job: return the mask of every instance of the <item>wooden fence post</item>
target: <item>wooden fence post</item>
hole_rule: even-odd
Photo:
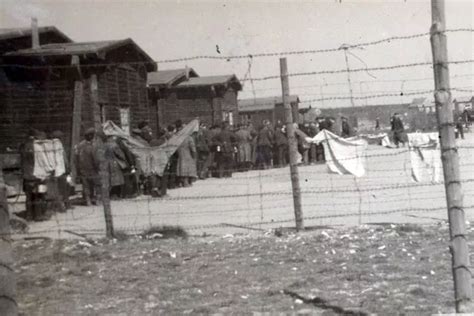
[[[280,58],[280,69],[282,89],[282,94],[285,113],[287,137],[288,137],[289,145],[290,170],[293,195],[294,209],[296,226],[296,230],[301,232],[304,228],[301,199],[301,195],[297,162],[297,145],[293,123],[292,110],[290,103],[290,99],[289,84],[287,64],[286,58]]]
[[[14,316],[18,315],[17,305],[15,297],[16,293],[16,285],[15,274],[12,267],[13,261],[11,244],[10,229],[8,205],[7,200],[6,187],[3,178],[2,166],[0,164],[0,315],[5,316]]]
[[[71,64],[77,67],[77,73],[78,79],[74,83],[74,91],[72,125],[71,137],[70,154],[70,162],[71,176],[74,184],[76,181],[76,174],[75,147],[80,141],[80,136],[82,120],[83,89],[83,85],[81,72],[79,62],[79,58],[73,55]]]
[[[466,237],[465,216],[463,206],[463,201],[458,152],[455,142],[453,107],[450,90],[448,60],[447,41],[445,30],[444,0],[431,0],[432,11],[431,42],[435,83],[435,99],[442,158],[447,205],[450,230],[450,248],[452,260],[452,270],[454,283],[456,311],[462,313],[474,312],[472,298],[472,290],[469,251]]]

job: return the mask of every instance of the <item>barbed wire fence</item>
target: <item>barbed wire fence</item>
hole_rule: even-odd
[[[289,187],[289,172],[285,168],[261,171],[237,172],[233,178],[198,180],[192,188],[181,188],[169,191],[169,197],[155,199],[144,197],[112,201],[113,218],[117,230],[138,233],[151,225],[178,225],[198,233],[208,233],[214,231],[244,231],[251,228],[268,229],[291,223],[291,191]],[[356,223],[367,223],[385,214],[398,214],[397,220],[414,220],[406,215],[412,208],[415,213],[440,211],[443,205],[443,191],[437,190],[424,191],[425,187],[442,188],[441,184],[412,184],[408,150],[388,149],[369,147],[366,158],[367,175],[355,182],[352,176],[328,175],[323,165],[301,167],[301,182],[305,220],[317,225],[344,224],[344,217],[358,217]],[[29,233],[56,233],[64,237],[66,231],[99,234],[105,230],[99,206],[85,208],[77,205],[74,210],[65,214],[56,214],[52,222],[35,224]],[[252,65],[261,58],[337,53],[342,52],[340,48],[240,55],[232,56],[194,56],[177,59],[157,60],[157,64],[171,64],[203,59],[220,60],[226,61],[236,59],[247,60],[248,67],[242,81],[244,85],[248,82],[255,98],[259,89],[254,86],[259,82],[280,79],[280,75],[252,77]],[[388,72],[400,69],[415,69],[419,67],[432,67],[432,62],[417,62],[408,64],[288,73],[289,78],[365,72]],[[302,104],[323,101],[362,100],[400,96],[399,92],[377,91],[371,94],[344,96],[337,95],[303,100]],[[372,46],[427,37],[429,32],[407,36],[398,36],[360,44],[346,45],[347,49]],[[35,119],[44,120],[70,117],[72,113],[59,109],[46,113],[34,112]],[[34,69],[43,68],[67,68],[71,66],[41,66],[10,64],[2,64],[1,67]],[[429,89],[404,91],[404,96],[425,96],[435,91]],[[15,91],[39,95],[48,93],[31,87],[20,88]],[[474,59],[448,61],[450,66],[472,64]],[[472,33],[473,29],[462,28],[444,31],[444,34],[455,33]],[[472,86],[452,87],[451,91],[472,93]],[[23,200],[11,203],[13,210],[20,210]],[[466,179],[466,193],[470,190],[470,179]],[[342,203],[343,195],[348,195],[351,201]],[[101,67],[101,64],[86,65],[80,67]],[[69,94],[71,90],[55,91],[57,93]],[[409,199],[404,195],[403,190],[410,190]],[[390,197],[390,203],[385,203],[381,197]],[[1,92],[8,93],[12,88],[2,88]],[[209,194],[209,192],[228,192],[227,194]],[[425,208],[425,200],[434,202]],[[464,148],[459,152],[468,152],[470,148]],[[391,167],[376,169],[376,165]],[[144,113],[147,109],[135,109]],[[143,61],[132,64],[143,65]],[[415,80],[429,80],[429,77]],[[324,190],[318,186],[327,186]],[[401,160],[404,164],[398,165]]]
[[[111,210],[115,237],[121,233],[143,235],[157,227],[180,227],[191,234],[196,235],[261,232],[294,226],[293,197],[289,168],[273,168],[266,170],[234,170],[231,178],[211,178],[196,181],[192,186],[168,190],[167,196],[158,198],[142,195],[135,198],[124,198],[111,201]],[[369,144],[364,156],[365,175],[359,178],[349,175],[330,174],[324,162],[299,166],[303,219],[307,228],[316,227],[357,225],[387,223],[436,223],[447,222],[444,182],[414,182],[412,174],[411,151],[408,147],[390,148]],[[63,213],[54,213],[50,220],[31,224],[27,229],[15,231],[14,238],[37,238],[41,237],[64,238],[89,238],[102,237],[106,234],[107,226],[102,205],[85,206],[78,203],[73,209]],[[252,77],[252,67],[262,58],[340,53],[342,48],[238,55],[234,56],[194,56],[176,59],[158,60],[157,64],[172,64],[204,59],[228,61],[234,59],[247,60],[247,69],[242,81],[247,89],[248,82],[255,100],[258,92],[266,89],[255,88],[259,83],[280,79],[280,75],[272,74],[259,77]],[[464,196],[464,211],[474,210],[474,163],[470,161],[474,153],[473,137],[458,141],[456,149],[460,156],[461,180]],[[416,70],[422,67],[433,67],[432,62],[413,62],[415,63],[383,66],[288,73],[288,78],[328,76],[366,72],[390,72],[396,70]],[[329,97],[307,98],[301,102],[309,104],[314,102],[373,99],[399,96],[400,92],[388,91],[377,91],[360,95],[334,95]],[[430,32],[406,36],[398,36],[371,42],[349,45],[347,49],[372,46],[428,37]],[[71,119],[73,112],[57,109],[46,113],[32,111],[35,120]],[[25,209],[24,195],[9,199],[10,212],[19,213]],[[38,66],[11,64],[2,64],[0,67],[35,69],[68,68],[71,66]],[[34,87],[17,88],[16,92],[45,97],[48,93]],[[423,97],[434,93],[434,89],[403,91],[404,96]],[[455,86],[450,88],[450,92],[472,93],[474,86]],[[473,64],[473,59],[448,61],[448,65],[453,67]],[[473,29],[448,30],[442,33],[472,33]],[[59,94],[73,95],[71,90],[54,90]],[[22,109],[14,113],[5,113],[5,118],[14,118]],[[0,93],[11,93],[12,88],[1,88]],[[147,114],[147,109],[135,109],[136,113]],[[80,67],[103,67],[102,63]]]
[[[157,198],[146,196],[111,201],[114,226],[116,231],[131,234],[141,234],[153,227],[166,226],[179,226],[195,235],[238,233],[254,230],[266,231],[270,229],[291,227],[294,221],[292,192],[289,180],[290,174],[286,168],[277,168],[269,170],[257,170],[234,173],[233,177],[223,179],[211,178],[195,182],[192,187],[169,190],[167,197]],[[324,164],[300,166],[300,179],[305,223],[308,227],[319,226],[340,226],[387,222],[400,223],[421,223],[446,222],[444,189],[442,181],[434,183],[421,183],[413,181],[408,148],[381,148],[374,146],[369,147],[365,155],[366,175],[355,182],[355,177],[348,175],[329,174]],[[57,238],[66,238],[81,235],[104,236],[106,226],[101,205],[86,206],[76,205],[74,209],[64,213],[55,213],[50,221],[36,223],[28,231],[17,236],[51,236]],[[462,180],[466,201],[466,210],[474,209],[474,202],[471,198],[474,187],[474,178],[470,177],[474,164],[468,159],[474,152],[474,145],[466,145],[458,147],[462,160],[461,167],[465,176]],[[10,209],[15,212],[24,210],[24,200],[10,201]]]

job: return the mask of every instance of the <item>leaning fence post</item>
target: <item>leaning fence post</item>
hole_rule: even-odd
[[[458,152],[455,142],[453,111],[451,99],[449,77],[447,41],[445,30],[444,0],[431,0],[432,10],[431,43],[432,50],[435,85],[435,99],[442,158],[447,205],[450,230],[450,248],[452,260],[452,270],[454,283],[456,312],[466,313],[473,312],[471,276],[468,244],[466,236],[465,217],[463,206],[463,201]]]
[[[113,223],[113,219],[111,210],[110,195],[110,185],[109,181],[110,177],[106,155],[105,151],[106,151],[105,147],[106,137],[102,130],[99,131],[99,136],[96,141],[98,142],[97,146],[99,165],[99,175],[101,187],[100,186],[101,194],[101,200],[103,207],[106,229],[106,238],[114,238],[115,236]]]
[[[301,200],[301,195],[297,162],[297,146],[293,122],[292,111],[289,96],[290,96],[287,63],[286,58],[280,58],[280,69],[282,89],[282,94],[285,113],[287,134],[289,145],[290,170],[293,195],[293,200],[295,216],[296,228],[297,232],[304,229],[304,227]]]
[[[16,287],[15,274],[12,267],[13,260],[12,253],[10,232],[9,215],[5,182],[4,184],[1,164],[0,167],[0,315],[7,316],[14,316],[18,315],[17,304],[15,299]]]

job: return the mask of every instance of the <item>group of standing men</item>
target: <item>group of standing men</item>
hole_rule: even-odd
[[[163,174],[144,175],[140,168],[139,161],[122,138],[106,134],[101,130],[90,128],[86,130],[82,141],[73,148],[75,167],[76,181],[82,184],[84,205],[99,205],[105,188],[112,198],[130,198],[143,194],[159,197],[166,195],[168,189],[191,186],[195,180],[211,177],[231,177],[234,171],[245,171],[256,168],[261,169],[287,166],[289,159],[288,141],[286,133],[286,126],[279,121],[273,126],[265,119],[258,130],[251,124],[239,124],[235,130],[226,122],[208,128],[205,123],[200,125],[198,131],[186,137],[168,161]],[[45,133],[34,131],[29,136],[26,142],[22,145],[21,152],[23,172],[23,187],[26,194],[27,219],[44,220],[49,218],[52,210],[62,212],[71,207],[69,197],[74,189],[69,176],[71,172],[65,152],[66,173],[59,176],[52,175],[45,180],[38,180],[31,176],[34,165],[35,156],[33,148],[33,141],[48,138]],[[322,128],[330,128],[331,122],[325,121],[298,126],[300,133],[296,133],[299,151],[303,158],[303,164],[325,159],[322,147],[306,143],[305,136],[313,137]],[[156,147],[162,145],[183,128],[182,122],[178,120],[172,124],[155,135],[147,122],[141,122],[131,132],[132,137],[145,146]],[[62,139],[62,133],[58,131],[51,133],[50,138]]]

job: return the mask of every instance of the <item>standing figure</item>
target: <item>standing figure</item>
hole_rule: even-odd
[[[375,122],[375,128],[376,132],[378,130],[380,130],[380,121],[379,117],[376,117]]]
[[[206,179],[208,176],[208,171],[210,163],[210,143],[209,132],[205,124],[201,124],[199,130],[195,135],[195,139],[197,154],[197,172],[199,179]]]
[[[310,157],[309,158],[310,164],[316,163],[317,161],[317,145],[313,143],[311,143],[310,146],[309,155]],[[307,133],[310,138],[312,138],[316,136],[319,132],[319,129],[315,122],[311,122],[309,125],[308,131]]]
[[[244,124],[240,124],[238,130],[235,134],[237,140],[238,154],[238,158],[237,160],[239,164],[239,168],[246,171],[246,170],[250,169],[252,158],[252,149],[251,142],[253,138],[252,137],[249,131]]]
[[[276,155],[276,166],[279,167],[284,167],[288,164],[287,160],[288,152],[288,141],[286,133],[286,126],[278,124],[277,124],[275,128],[274,136],[274,140]]]
[[[462,140],[463,139],[464,139],[463,119],[462,116],[459,116],[456,122],[455,129],[455,138],[459,138],[460,135]]]
[[[77,165],[77,175],[82,184],[83,190],[83,197],[86,205],[97,204],[97,197],[100,193],[99,163],[96,155],[96,151],[94,143],[95,133],[94,128],[90,128],[85,132],[83,140],[77,145],[75,150]]]
[[[108,185],[111,195],[112,196],[123,197],[123,187],[125,182],[124,179],[123,170],[127,170],[128,166],[125,154],[119,146],[114,136],[108,136],[104,145],[105,146],[104,151],[106,167],[108,171],[108,178],[104,181],[109,181]]]
[[[397,147],[398,148],[400,143],[402,143],[404,147],[405,143],[404,136],[404,126],[401,117],[398,113],[396,113],[392,116],[391,121],[391,129],[393,133],[393,139],[394,143]]]
[[[232,177],[232,170],[231,170],[233,163],[234,144],[236,143],[236,138],[234,134],[229,130],[229,126],[227,122],[223,122],[220,133],[215,136],[213,141],[215,145],[215,158],[217,165],[217,175],[219,178],[224,177]]]
[[[25,202],[26,210],[26,220],[30,221],[32,220],[37,221],[41,221],[49,219],[49,215],[47,212],[47,208],[45,184],[34,176],[35,153],[34,150],[34,140],[40,138],[41,136],[39,131],[30,130],[29,135],[25,142],[19,148],[21,160],[21,165],[23,181],[23,188],[26,198]]]
[[[257,161],[256,163],[258,167],[262,167],[263,169],[267,169],[271,167],[272,154],[273,134],[270,128],[270,123],[267,119],[262,122],[263,126],[259,132],[257,138]]]
[[[53,181],[50,182],[56,186],[56,194],[53,198],[52,204],[54,209],[59,212],[64,212],[68,209],[72,208],[71,204],[69,200],[70,192],[70,186],[68,182],[68,177],[70,172],[68,163],[67,154],[63,145],[63,158],[65,170],[65,173],[59,176],[53,176]],[[61,145],[65,143],[63,141],[64,135],[61,131],[57,130],[51,133],[51,138],[59,140],[61,143]]]
[[[177,150],[178,154],[177,169],[177,174],[180,183],[183,187],[187,187],[191,185],[193,180],[197,177],[197,166],[196,161],[197,155],[195,143],[192,137],[188,136],[178,148]]]
[[[124,140],[120,138],[117,138],[117,144],[123,152],[125,159],[126,164],[124,169],[122,169],[124,177],[124,184],[122,192],[122,197],[127,198],[132,198],[136,197],[139,193],[139,189],[138,172],[139,169],[137,165],[138,161],[135,157],[131,151],[127,146]]]
[[[306,165],[309,164],[309,154],[310,144],[304,139],[308,136],[307,135],[304,131],[304,126],[300,126],[296,123],[294,123],[295,136],[297,141],[297,145],[298,151],[301,156],[302,160],[302,164]]]
[[[345,117],[341,117],[342,124],[341,133],[341,137],[346,138],[351,136],[351,129],[347,118]]]

